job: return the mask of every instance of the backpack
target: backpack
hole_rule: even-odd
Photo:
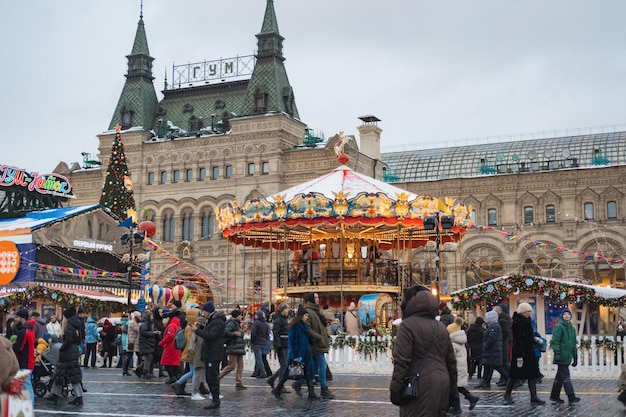
[[[621,373],[619,377],[618,384],[619,389],[624,390],[626,390],[626,365],[622,365],[621,368]]]
[[[186,346],[185,329],[181,327],[177,332],[175,336],[174,343],[175,348],[179,350],[183,350]]]

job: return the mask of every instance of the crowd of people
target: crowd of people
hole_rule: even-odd
[[[402,322],[398,330],[393,352],[394,368],[390,385],[390,400],[400,407],[400,416],[444,416],[448,413],[458,415],[462,413],[459,393],[469,402],[469,409],[473,410],[480,398],[468,391],[468,380],[476,375],[481,382],[473,388],[480,390],[490,390],[494,370],[500,374],[500,380],[495,384],[506,389],[502,398],[506,404],[514,404],[513,389],[527,383],[532,405],[542,405],[546,402],[537,396],[537,384],[544,380],[539,368],[539,359],[546,348],[546,340],[533,327],[531,319],[533,312],[532,306],[525,302],[520,303],[511,318],[506,305],[499,304],[486,313],[484,318],[479,316],[468,326],[462,317],[454,317],[445,302],[440,303],[427,287],[416,286],[406,290],[401,304]],[[576,396],[568,367],[577,365],[576,333],[571,322],[571,312],[565,308],[560,319],[553,332],[551,345],[554,361],[558,368],[551,390],[550,401],[556,404],[564,403],[559,394],[564,388],[569,404],[580,402],[580,398]],[[407,379],[415,373],[419,374],[417,400],[402,396]]]
[[[58,344],[58,360],[54,365],[53,383],[46,398],[51,404],[57,404],[63,398],[62,389],[71,383],[73,393],[68,404],[83,405],[83,394],[86,390],[82,383],[83,369],[119,367],[124,377],[134,375],[147,379],[163,377],[177,395],[190,396],[192,400],[205,400],[208,394],[211,401],[204,409],[215,409],[221,406],[220,380],[235,370],[235,390],[245,390],[243,375],[245,350],[244,333],[249,332],[251,349],[255,357],[255,366],[251,376],[265,379],[276,399],[289,392],[283,385],[289,379],[288,362],[301,361],[305,370],[300,379],[296,378],[292,386],[298,396],[302,396],[301,388],[306,382],[311,400],[335,398],[328,388],[327,378],[330,374],[325,357],[329,350],[332,319],[320,307],[318,294],[310,293],[296,311],[283,304],[278,305],[271,313],[268,304],[253,313],[238,307],[227,315],[210,301],[194,308],[185,308],[175,299],[166,308],[150,305],[141,312],[124,313],[120,319],[100,318],[70,306],[63,310],[63,320],[59,321],[56,316],[42,317],[36,312],[22,307],[9,314],[5,336],[10,339],[20,368],[32,371],[34,376],[26,381],[24,388],[29,391],[34,404],[32,380],[36,380],[37,362],[53,345]],[[273,372],[267,359],[272,347],[281,367]],[[320,385],[320,396],[314,392],[314,381]],[[191,393],[185,388],[191,380]]]

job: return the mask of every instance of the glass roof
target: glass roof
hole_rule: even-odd
[[[626,165],[626,131],[585,135],[518,141],[396,152],[382,153],[381,160],[389,166],[383,179],[388,182],[411,182],[468,177],[550,171],[586,167],[596,167],[616,165]]]

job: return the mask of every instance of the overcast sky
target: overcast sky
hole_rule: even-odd
[[[357,135],[358,117],[370,113],[381,119],[383,151],[403,146],[427,147],[475,142],[474,138],[516,135],[529,132],[585,132],[588,127],[610,125],[624,130],[626,86],[626,1],[528,0],[524,2],[503,0],[398,1],[348,0],[274,0],[281,35],[285,37],[284,48],[285,63],[302,121],[328,138],[341,130]],[[7,2],[3,7],[0,79],[1,163],[44,173],[51,172],[59,162],[82,161],[81,152],[97,153],[97,135],[107,129],[121,92],[139,16],[139,0],[81,1],[28,0]],[[254,53],[265,7],[265,0],[208,1],[204,0],[145,0],[143,13],[149,48],[154,60],[155,87],[160,100],[166,70],[169,75],[173,65]]]

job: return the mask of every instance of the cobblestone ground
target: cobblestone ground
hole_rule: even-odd
[[[69,405],[65,399],[54,405],[41,398],[36,398],[35,409],[37,417],[79,416],[136,417],[195,416],[221,416],[225,417],[244,416],[338,416],[345,417],[357,415],[380,416],[398,416],[398,409],[389,402],[388,390],[389,376],[373,376],[335,373],[334,380],[328,384],[337,399],[311,402],[292,393],[283,395],[284,399],[278,400],[271,395],[270,388],[263,379],[244,377],[245,391],[235,391],[234,378],[229,375],[222,382],[222,407],[218,410],[206,410],[202,408],[211,401],[191,401],[189,397],[177,397],[169,386],[164,384],[164,378],[148,381],[132,376],[123,377],[119,369],[84,369],[84,385],[89,391],[84,395],[84,406]],[[519,388],[513,394],[515,405],[507,406],[502,399],[503,390],[480,391],[472,390],[475,380],[470,382],[470,390],[481,398],[475,409],[470,412],[467,401],[462,400],[463,416],[619,416],[626,417],[626,408],[616,400],[617,394],[615,380],[591,379],[579,379],[574,381],[577,395],[583,399],[580,403],[573,405],[553,405],[548,400],[552,380],[546,379],[544,383],[538,386],[539,396],[548,402],[543,406],[531,406],[526,385]]]

